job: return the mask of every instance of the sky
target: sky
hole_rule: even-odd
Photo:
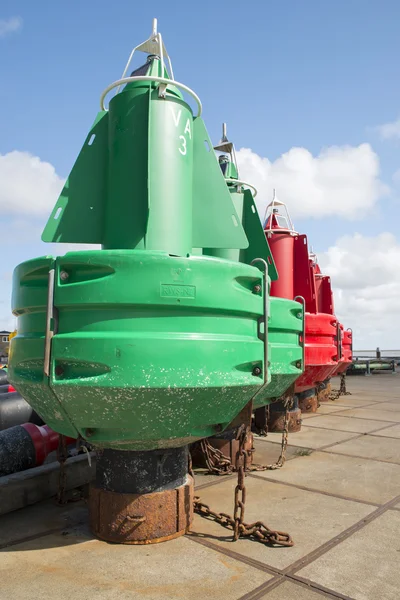
[[[298,232],[306,233],[324,273],[332,275],[336,313],[345,326],[354,328],[355,349],[400,348],[400,323],[397,315],[400,292],[400,155],[400,80],[398,73],[400,4],[395,0],[339,0],[330,3],[319,0],[253,0],[250,4],[236,1],[221,4],[208,0],[193,5],[185,1],[138,3],[124,1],[72,0],[68,3],[24,0],[1,0],[0,9],[0,217],[3,260],[0,265],[0,329],[13,329],[15,322],[10,311],[11,280],[14,267],[23,260],[50,253],[62,254],[68,248],[40,243],[41,232],[97,112],[100,94],[107,85],[120,77],[131,48],[148,37],[155,16],[172,60],[176,79],[194,89],[203,103],[203,116],[212,141],[219,142],[222,121],[227,123],[229,137],[236,145],[241,177],[258,188],[257,204],[262,216],[275,188],[279,199],[286,203]]]

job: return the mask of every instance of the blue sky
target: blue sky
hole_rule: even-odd
[[[398,188],[392,177],[400,167],[399,153],[400,135],[384,140],[377,127],[396,120],[400,114],[399,100],[400,84],[398,73],[400,3],[390,0],[364,2],[360,0],[328,2],[313,0],[264,1],[219,3],[208,0],[196,5],[186,1],[135,3],[117,0],[113,3],[89,0],[65,3],[23,0],[3,0],[0,9],[0,23],[17,17],[21,26],[0,37],[0,156],[12,151],[27,152],[52,165],[60,179],[67,176],[97,111],[100,92],[112,81],[119,77],[131,48],[150,34],[152,17],[156,17],[172,60],[176,78],[194,89],[203,101],[205,121],[212,139],[218,142],[222,121],[228,122],[228,133],[238,148],[250,148],[255,155],[268,158],[272,164],[292,148],[299,146],[318,158],[322,149],[335,146],[356,148],[367,142],[377,160],[380,173],[372,176],[372,184],[378,179],[382,192],[373,191],[374,199],[362,218],[335,217],[335,209],[315,220],[313,208],[296,212],[296,204],[307,203],[301,192],[288,199],[298,229],[308,234],[315,250],[325,255],[325,262],[336,274],[338,266],[328,251],[344,235],[375,236],[383,232],[397,235],[399,215]],[[20,230],[16,229],[16,217],[1,213],[2,224],[25,239],[25,244],[10,241],[9,271],[32,251],[43,253],[42,247],[25,238],[23,232],[29,228],[30,218],[21,211],[17,222],[25,221]],[[32,232],[43,221],[33,219]],[[346,317],[352,316],[349,307],[343,307]],[[346,169],[346,154],[341,164]]]

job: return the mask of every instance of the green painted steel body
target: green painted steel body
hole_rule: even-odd
[[[267,389],[267,399],[279,399],[285,392],[303,372],[303,350],[299,341],[303,328],[303,315],[302,306],[297,302],[270,296],[269,300],[270,310],[268,331],[270,372],[271,382]],[[259,403],[256,399],[255,408],[262,406],[265,402]]]
[[[129,84],[110,101],[109,111],[103,111],[98,114],[51,215],[42,236],[44,242],[56,242],[101,244],[105,249],[142,249],[168,252],[174,255],[191,254],[193,248],[248,248],[249,242],[237,216],[235,208],[221,172],[203,121],[199,116],[193,120],[191,109],[181,98],[173,85],[166,87],[165,98],[160,98],[154,84],[147,82],[135,82]],[[154,72],[153,61],[149,68],[150,75]]]
[[[171,254],[182,255],[190,253],[192,249],[192,204],[191,200],[193,172],[193,117],[191,109],[174,87],[169,85],[167,98],[159,98],[157,89],[146,82],[132,82],[110,100],[108,116],[109,122],[108,145],[110,149],[108,164],[108,189],[105,214],[103,242],[103,248],[139,248],[158,251],[166,251]],[[155,59],[152,63],[148,75],[160,76],[160,61]]]
[[[263,314],[263,297],[252,290],[262,282],[262,275],[256,267],[205,257],[171,257],[165,254],[140,251],[104,251],[72,252],[56,259],[44,258],[22,263],[14,272],[13,311],[19,315],[18,334],[13,340],[10,379],[50,426],[67,435],[79,433],[96,445],[116,448],[141,449],[183,445],[205,436],[210,436],[227,426],[262,385],[262,375],[253,375],[254,367],[263,367],[263,343],[258,337],[258,320]],[[54,305],[57,311],[57,331],[52,341],[50,378],[43,375],[44,336],[47,294],[47,273],[54,266],[55,272]],[[69,275],[64,281],[60,273]]]
[[[257,408],[266,404],[266,399],[270,402],[281,397],[292,384],[303,373],[303,349],[300,341],[303,331],[303,321],[304,315],[303,306],[298,302],[269,296],[268,323],[268,341],[269,371],[270,383],[266,389],[266,394],[254,397],[254,407]],[[236,211],[249,240],[249,246],[245,249],[206,249],[205,253],[222,258],[244,262],[250,264],[252,260],[258,257],[264,258],[268,264],[270,288],[271,279],[276,280],[278,276],[273,259],[250,190],[238,191],[235,184],[230,183],[229,187]],[[229,163],[225,173],[227,177],[236,176],[233,163]]]
[[[227,187],[202,119],[194,115],[173,84],[167,86],[163,95],[153,82],[133,81],[111,99],[108,111],[99,112],[42,235],[44,242],[101,243],[103,250],[72,252],[58,258],[42,257],[21,264],[14,271],[12,310],[18,318],[17,335],[12,341],[8,378],[48,424],[58,432],[72,436],[79,434],[96,446],[130,450],[149,450],[165,447],[177,447],[222,431],[252,398],[258,407],[283,393],[302,369],[294,365],[300,358],[301,304],[273,298],[270,302],[267,382],[264,378],[264,273],[250,262],[257,257],[268,262],[269,278],[276,278],[276,271],[250,191],[237,193]],[[147,74],[159,76],[159,60],[150,60]],[[54,290],[49,286],[49,274],[54,268]]]

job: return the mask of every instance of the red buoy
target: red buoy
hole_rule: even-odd
[[[352,330],[350,329],[344,330],[343,324],[340,324],[341,342],[341,354],[338,365],[332,375],[333,376],[338,375],[344,373],[353,361],[353,354],[352,349],[353,345],[352,336]]]
[[[304,373],[295,381],[295,390],[297,394],[316,387],[330,377],[338,367],[341,352],[340,343],[340,327],[334,312],[333,296],[330,278],[322,274],[314,254],[309,254],[307,235],[296,233],[284,203],[275,199],[267,208],[267,216],[264,228],[278,272],[279,279],[271,283],[271,295],[298,300],[305,304]]]

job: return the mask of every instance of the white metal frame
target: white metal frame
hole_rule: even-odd
[[[141,51],[145,53],[159,55],[160,57],[162,69],[161,72],[164,73],[165,66],[164,59],[164,55],[168,60],[169,70],[172,81],[174,77],[171,61],[162,39],[162,35],[157,30],[157,19],[153,19],[153,26],[152,35],[144,42],[133,48],[127,62],[124,70],[122,74],[121,79],[125,78],[134,55],[135,51]],[[118,87],[116,94],[119,90]]]
[[[195,100],[198,110],[197,114],[195,118],[200,116],[202,112],[202,104],[196,93],[187,86],[179,82],[175,81],[171,61],[162,39],[161,33],[157,32],[157,19],[153,19],[153,26],[152,35],[144,42],[133,48],[130,54],[121,78],[110,84],[102,93],[100,99],[100,106],[102,111],[107,110],[104,103],[106,97],[109,92],[117,87],[116,94],[120,91],[121,86],[134,81],[149,81],[159,83],[158,89],[160,97],[164,98],[167,85],[172,85],[186,92]],[[150,76],[141,76],[125,77],[134,55],[137,50],[148,54],[155,54],[160,56],[161,66],[161,73],[164,74],[165,68],[165,63],[164,58],[168,59],[169,73],[171,78]]]
[[[278,207],[283,207],[285,211],[287,220],[289,227],[284,229],[276,228],[271,228],[272,220],[268,229],[264,229],[266,233],[277,233],[290,231],[291,235],[299,235],[295,229],[290,217],[289,212],[285,203],[278,200],[276,196],[276,191],[274,188],[273,193],[273,199],[271,203],[267,205],[264,216],[264,224],[266,223],[269,216],[274,214],[274,209]]]
[[[238,174],[239,172],[234,144],[228,140],[227,135],[227,128],[226,123],[222,123],[222,136],[220,141],[215,147],[214,145],[214,150],[223,154],[229,154],[231,162],[235,165]],[[258,192],[256,188],[251,184],[240,179],[226,178],[225,181],[231,184],[236,184],[236,187],[240,188],[243,186],[250,188],[253,192],[253,197],[255,198]]]
[[[229,178],[224,179],[227,183],[234,184],[238,187],[246,186],[252,190],[253,190],[253,195],[254,199],[256,197],[258,192],[256,188],[252,185],[244,181],[237,179]]]

